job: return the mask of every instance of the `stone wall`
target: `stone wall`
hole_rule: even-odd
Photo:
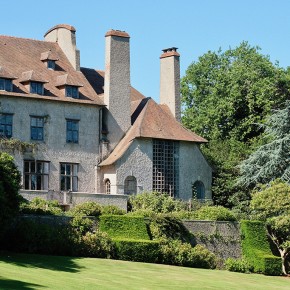
[[[127,207],[128,195],[100,194],[85,193],[77,192],[70,192],[48,191],[29,191],[21,190],[20,193],[26,200],[32,201],[34,198],[39,197],[46,200],[57,200],[61,204],[69,208],[81,203],[87,202],[89,201],[96,202],[102,205],[114,205],[127,212]]]
[[[242,254],[241,245],[240,230],[240,226],[238,222],[216,221],[183,221],[183,223],[188,230],[194,235],[196,243],[204,246],[211,251],[224,260],[230,257],[233,258],[241,258]]]

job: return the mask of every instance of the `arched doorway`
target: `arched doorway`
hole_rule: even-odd
[[[136,194],[137,192],[137,182],[135,177],[133,176],[129,176],[127,177],[126,178],[124,184],[124,194],[133,195],[131,194]]]
[[[193,198],[200,199],[202,200],[205,199],[205,189],[204,185],[201,181],[197,181],[193,184],[192,189],[192,194]]]

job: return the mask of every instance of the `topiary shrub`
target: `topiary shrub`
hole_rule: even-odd
[[[195,213],[196,219],[202,220],[206,220],[225,221],[236,221],[236,218],[232,212],[228,209],[221,206],[206,206],[202,207]]]
[[[107,206],[102,206],[101,214],[107,215],[111,214],[112,215],[122,215],[126,214],[126,211],[119,208],[119,207],[112,205],[105,205]]]
[[[267,239],[266,230],[264,223],[259,221],[241,221],[240,226],[241,226],[242,248],[243,255],[253,268],[253,272],[262,273],[268,275],[281,275],[281,258],[273,255],[270,249],[269,243]]]
[[[115,238],[123,238],[148,240],[150,239],[145,221],[143,217],[139,217],[124,215],[101,215],[99,223],[99,229],[104,232],[108,233],[110,237]]]
[[[61,215],[64,213],[63,212],[57,200],[47,200],[37,197],[30,201],[23,201],[20,205],[20,213],[25,214],[46,215]]]
[[[98,217],[101,215],[102,211],[102,206],[99,204],[95,202],[92,202],[88,201],[90,202],[85,202],[81,204],[76,205],[73,209],[70,210],[68,214],[75,215],[93,216]]]
[[[253,271],[253,267],[251,266],[249,262],[244,259],[238,259],[228,258],[225,262],[225,266],[226,270],[234,272],[249,273]]]
[[[131,261],[154,263],[158,262],[160,259],[160,255],[159,242],[155,241],[144,240],[122,239],[114,239],[115,244],[116,248],[116,255],[117,259]]]
[[[136,216],[141,217],[139,216],[146,217],[150,218],[156,216],[156,213],[150,209],[137,209],[139,210],[132,211],[127,213],[127,216]]]

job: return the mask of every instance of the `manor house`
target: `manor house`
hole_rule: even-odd
[[[29,199],[36,196],[50,198],[58,196],[63,203],[76,203],[86,200],[100,200],[106,203],[114,199],[125,200],[130,195],[146,191],[165,192],[177,198],[187,200],[196,195],[200,199],[211,199],[211,169],[200,150],[198,145],[208,141],[183,127],[180,121],[181,115],[180,92],[180,56],[175,47],[164,49],[160,57],[161,70],[160,75],[160,105],[152,99],[144,96],[130,85],[130,36],[125,31],[111,30],[105,34],[105,71],[80,67],[80,53],[76,46],[76,30],[73,26],[61,24],[49,29],[44,36],[44,40],[37,40],[0,35],[0,137],[16,139],[35,144],[33,148],[13,153],[17,165],[22,174],[22,195]]]

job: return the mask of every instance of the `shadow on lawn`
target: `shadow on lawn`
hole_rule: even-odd
[[[5,253],[0,253],[0,262],[4,262],[18,266],[32,268],[42,268],[51,270],[69,272],[74,273],[79,271],[82,267],[77,264],[74,260],[74,257],[58,256],[49,256],[43,255],[27,254]]]
[[[13,290],[22,289],[35,289],[35,287],[40,288],[44,287],[42,286],[37,284],[29,283],[21,281],[16,280],[6,279],[0,277],[0,289],[11,290],[9,289]]]

